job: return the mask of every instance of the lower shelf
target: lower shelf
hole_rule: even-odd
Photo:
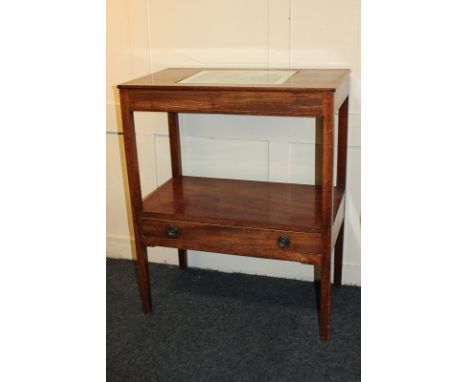
[[[171,179],[146,197],[143,203],[143,217],[158,219],[171,219],[245,227],[261,228],[302,232],[321,232],[321,186],[224,179],[181,176]],[[335,187],[334,196],[334,214],[336,215],[344,195],[344,191]]]
[[[140,222],[144,243],[148,246],[162,246],[241,255],[296,261],[304,263],[320,264],[322,244],[321,225],[321,186],[191,177],[181,177],[171,179],[145,198]],[[335,215],[341,216],[343,209],[342,203],[344,195],[343,190],[335,189]]]

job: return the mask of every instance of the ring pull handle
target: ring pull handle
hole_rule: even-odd
[[[179,228],[176,226],[171,226],[173,225],[169,226],[168,226],[166,231],[168,236],[171,237],[177,237],[179,234]]]
[[[290,241],[288,237],[286,236],[279,236],[277,240],[277,243],[280,248],[284,248],[290,245]]]

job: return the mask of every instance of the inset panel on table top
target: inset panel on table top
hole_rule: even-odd
[[[248,227],[305,232],[321,232],[321,186],[236,180],[193,177],[182,176],[173,178],[147,196],[143,202],[143,217],[158,219],[174,220]],[[334,211],[335,215],[343,196],[343,191],[335,188]]]
[[[270,89],[282,89],[291,91],[300,90],[314,92],[333,91],[346,81],[350,71],[346,69],[261,69],[208,68],[170,68],[128,82],[118,86],[119,88],[154,89],[165,89],[184,88],[188,89],[199,88],[223,88]]]
[[[265,70],[203,70],[193,75],[178,82],[184,84],[203,84],[226,85],[276,85],[281,84],[288,80],[297,71]]]

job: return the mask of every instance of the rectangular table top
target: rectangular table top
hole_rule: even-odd
[[[217,68],[170,68],[147,75],[117,86],[122,89],[173,89],[221,89],[272,90],[319,92],[329,91],[333,92],[348,79],[350,69],[279,69]]]

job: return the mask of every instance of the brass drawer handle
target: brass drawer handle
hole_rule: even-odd
[[[290,245],[290,241],[288,237],[286,236],[279,236],[277,240],[277,243],[280,248],[284,248]]]
[[[168,226],[166,231],[168,236],[171,237],[178,237],[179,233],[179,230],[177,226]]]

